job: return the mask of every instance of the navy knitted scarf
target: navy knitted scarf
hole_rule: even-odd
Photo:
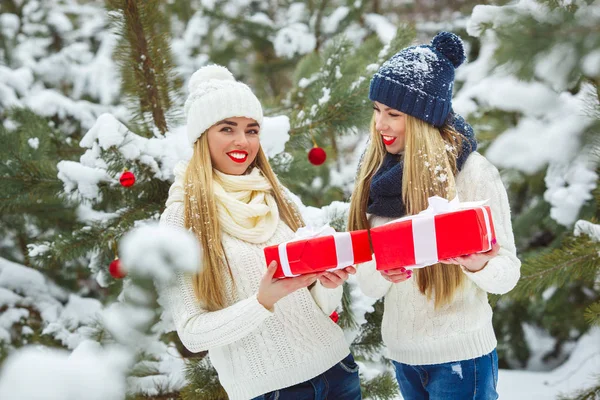
[[[367,212],[378,216],[398,218],[405,216],[406,209],[402,199],[402,189],[403,159],[402,155],[398,155],[387,153],[381,166],[371,180]],[[462,147],[457,159],[457,169],[460,171],[471,152],[475,151],[477,147],[477,143],[471,126],[458,114],[451,113],[449,122],[454,128],[459,133],[463,136]]]

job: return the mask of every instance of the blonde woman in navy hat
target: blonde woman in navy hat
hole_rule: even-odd
[[[261,104],[248,86],[236,80],[226,68],[214,65],[201,68],[190,78],[189,89],[190,93],[185,105],[188,139],[193,148],[192,160],[178,164],[161,223],[191,230],[199,240],[203,253],[197,274],[180,276],[162,291],[164,303],[172,316],[181,342],[192,352],[207,351],[230,400],[312,399],[316,400],[337,399],[357,400],[361,398],[358,370],[341,329],[328,317],[341,301],[342,285],[354,268],[285,279],[272,279],[277,263],[266,266],[263,248],[290,240],[303,221],[270,167],[259,140],[263,117]]]
[[[371,228],[407,215],[414,215],[428,207],[428,197],[438,195],[451,201],[457,194],[461,201],[489,200],[498,239],[489,252],[459,257],[420,269],[376,270],[376,260],[358,266],[357,277],[363,293],[375,298],[385,297],[385,308],[382,325],[382,336],[390,358],[393,362],[401,392],[405,399],[495,399],[498,373],[497,343],[492,324],[492,310],[487,300],[487,293],[503,294],[515,287],[520,275],[520,262],[517,258],[507,193],[496,168],[475,150],[477,146],[472,129],[461,117],[453,112],[451,102],[455,70],[465,59],[463,44],[459,37],[449,32],[441,32],[427,45],[414,46],[402,50],[385,62],[371,80],[369,97],[374,109],[371,126],[371,138],[363,156],[351,201],[349,220],[349,230]],[[458,225],[455,234],[460,238],[461,232]]]

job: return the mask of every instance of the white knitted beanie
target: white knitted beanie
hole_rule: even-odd
[[[263,121],[263,113],[261,105],[258,99],[247,85],[237,81],[227,68],[217,65],[209,65],[200,68],[191,77],[188,85],[189,95],[185,103],[185,110],[187,121],[187,132],[189,141],[192,145],[206,130],[216,123],[224,119],[234,117],[246,117],[256,120],[261,126]]]

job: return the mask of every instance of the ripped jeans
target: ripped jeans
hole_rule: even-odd
[[[465,399],[474,400],[497,400],[498,396],[496,390],[498,375],[498,362],[497,353],[494,349],[491,353],[474,359],[438,364],[413,366],[392,361],[396,371],[396,377],[404,400],[461,400]]]

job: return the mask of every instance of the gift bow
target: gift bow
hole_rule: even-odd
[[[322,236],[332,235],[336,233],[335,229],[327,224],[326,224],[319,228],[317,228],[309,225],[304,227],[299,228],[295,234],[294,238],[286,243],[294,241],[314,238]]]
[[[388,222],[388,224],[408,220],[412,220],[412,227],[415,258],[416,264],[408,268],[420,268],[435,264],[439,261],[437,250],[436,231],[434,217],[438,215],[471,208],[482,208],[488,239],[489,248],[492,248],[491,239],[491,225],[487,212],[483,207],[488,200],[472,202],[460,202],[457,196],[450,201],[439,196],[433,196],[428,198],[428,207],[417,215],[405,217]]]
[[[323,236],[332,236],[335,243],[336,252],[338,263],[335,267],[326,270],[331,271],[344,268],[354,264],[354,257],[351,236],[350,232],[336,232],[335,229],[327,224],[319,228],[308,226],[299,228],[294,237],[290,240],[282,243],[278,245],[278,251],[280,260],[280,264],[283,272],[286,277],[294,277],[299,275],[292,273],[287,253],[287,244],[298,241],[311,239]]]
[[[481,207],[486,204],[488,200],[469,202],[460,202],[458,196],[456,196],[450,201],[442,197],[438,196],[433,196],[428,198],[428,208],[419,213],[419,215],[422,214],[428,215],[432,214],[436,215],[445,213],[452,212],[464,209]]]

